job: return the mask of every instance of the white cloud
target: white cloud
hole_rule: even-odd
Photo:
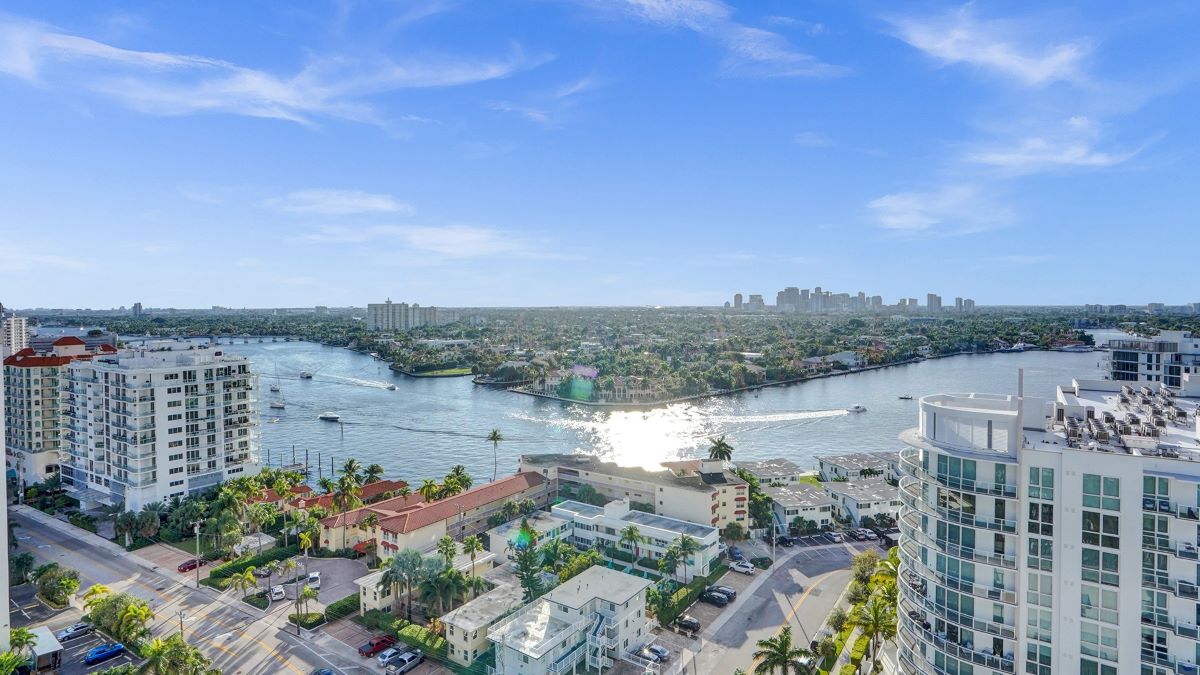
[[[531,106],[526,106],[504,101],[491,101],[486,104],[488,108],[495,111],[515,114],[527,120],[541,124],[548,125],[552,123],[550,114],[545,110]]]
[[[745,25],[734,20],[732,8],[718,0],[599,0],[598,5],[617,9],[627,15],[648,23],[671,28],[684,28],[719,42],[727,51],[724,67],[727,72],[760,77],[783,77],[800,76],[819,77],[839,75],[847,72],[844,67],[826,63],[808,54],[795,49],[788,41],[777,33]]]
[[[263,201],[263,205],[274,210],[289,213],[327,215],[348,215],[374,213],[388,213],[410,215],[415,211],[409,204],[397,200],[390,195],[371,193],[355,190],[309,189],[290,192],[284,196],[271,198]]]
[[[793,143],[802,147],[814,148],[821,147],[828,147],[833,145],[833,141],[826,136],[817,132],[807,131],[796,134],[792,139]]]
[[[404,89],[458,86],[503,78],[548,61],[548,56],[529,56],[515,44],[506,56],[479,61],[441,57],[398,61],[388,58],[358,59],[341,56],[316,56],[295,74],[287,75],[239,66],[219,59],[166,52],[129,50],[84,37],[60,32],[49,26],[0,14],[0,72],[33,82],[48,80],[89,89],[113,98],[133,109],[150,114],[177,115],[212,112],[287,120],[312,125],[317,117],[332,117],[386,126],[392,121],[361,100],[367,96]],[[407,115],[394,118],[406,121]]]
[[[996,148],[974,152],[966,157],[970,161],[1023,173],[1062,167],[1108,167],[1124,162],[1136,155],[1138,151],[1129,151],[1116,153],[1098,151],[1087,142],[1079,140],[1056,140],[1039,137],[1021,139],[1014,147]]]
[[[976,233],[1004,226],[1011,222],[1013,213],[1007,208],[993,203],[977,187],[970,185],[955,185],[928,192],[902,192],[884,195],[868,203],[880,227],[899,233],[953,235]]]
[[[1078,40],[1034,46],[1029,36],[1037,32],[1031,26],[1011,21],[990,21],[977,19],[969,5],[939,16],[912,18],[893,18],[889,20],[898,38],[947,65],[964,64],[991,71],[1030,86],[1044,85],[1058,81],[1077,82],[1083,79],[1082,66],[1091,49],[1088,41]]]
[[[57,270],[73,272],[86,270],[93,266],[83,259],[53,254],[35,253],[14,244],[12,237],[4,237],[5,244],[0,247],[0,275]]]
[[[501,254],[544,259],[564,259],[562,254],[549,250],[547,244],[524,235],[493,228],[467,225],[425,226],[377,225],[362,227],[329,226],[302,236],[303,241],[326,244],[396,243],[411,251],[428,254],[439,259],[467,259]]]

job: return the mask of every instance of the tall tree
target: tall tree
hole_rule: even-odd
[[[453,466],[450,472],[447,476],[447,480],[453,478],[457,485],[463,490],[470,489],[473,483],[473,479],[467,471],[464,465],[459,464]]]
[[[342,477],[348,478],[357,484],[361,485],[363,481],[361,473],[363,468],[360,462],[354,458],[349,458],[344,462],[343,466],[340,470]]]
[[[440,538],[436,546],[437,553],[445,560],[447,565],[451,565],[455,556],[457,555],[458,549],[456,542],[448,534]]]
[[[684,579],[687,580],[689,559],[701,549],[696,539],[686,534],[682,534],[675,542],[678,547],[680,561],[684,569]]]
[[[462,540],[462,552],[470,556],[471,562],[471,575],[475,577],[475,562],[477,555],[485,550],[481,540],[477,535],[471,535]]]
[[[24,656],[28,650],[37,644],[38,640],[36,636],[27,628],[23,627],[11,628],[9,636],[10,649],[20,655]]]
[[[638,527],[634,524],[630,524],[621,529],[619,534],[620,538],[619,540],[621,544],[628,544],[633,552],[634,560],[634,565],[640,558],[640,544],[647,540],[643,537]]]
[[[406,616],[408,621],[412,622],[412,588],[418,577],[422,564],[422,559],[419,551],[405,548],[388,559],[379,583],[379,588],[392,588],[395,592],[395,596],[398,600],[400,596],[399,588],[403,585],[406,602]]]
[[[498,444],[505,439],[499,430],[494,428],[491,431],[487,437],[486,441],[493,443],[494,451],[494,467],[492,481],[495,482],[497,478],[498,464]]]
[[[377,482],[383,478],[385,471],[383,467],[376,463],[372,463],[365,468],[362,473],[362,480],[363,484],[369,484]]]
[[[792,646],[792,626],[785,626],[776,637],[759,640],[757,644],[758,650],[754,652],[753,657],[757,663],[754,668],[755,675],[771,675],[777,672],[781,675],[815,675],[816,671],[815,660],[810,652],[802,647]]]
[[[866,603],[855,608],[850,617],[850,622],[871,638],[871,656],[872,666],[876,665],[878,649],[882,641],[893,639],[896,634],[896,627],[897,619],[894,607],[881,597],[872,597]]]
[[[441,487],[432,479],[425,479],[418,491],[427,502],[432,502],[437,500]]]
[[[727,462],[732,459],[733,447],[726,440],[726,436],[723,435],[717,438],[710,439],[709,458],[715,460],[719,460]]]

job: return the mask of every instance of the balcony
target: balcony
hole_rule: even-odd
[[[917,607],[923,607],[937,617],[954,624],[979,632],[1006,639],[1016,639],[1015,627],[1007,625],[984,621],[973,616],[942,605],[937,604],[935,600],[922,595],[908,587],[901,585],[901,596]]]
[[[961,645],[947,639],[946,635],[940,635],[925,627],[912,612],[919,616],[921,612],[914,610],[907,612],[902,609],[899,617],[901,630],[907,632],[908,636],[918,642],[929,645],[951,656],[992,669],[1010,673],[1014,672],[1014,661],[1012,651],[999,656],[990,653],[990,650],[975,650],[970,642]]]
[[[958,544],[927,535],[907,520],[912,513],[902,513],[898,522],[903,535],[909,537],[923,541],[935,546],[944,553],[973,562],[979,562],[990,565],[1003,567],[1016,570],[1016,555],[996,553],[988,553],[971,548],[966,548]]]
[[[950,489],[988,496],[1008,498],[1016,498],[1016,486],[1012,485],[992,483],[938,474],[931,474],[920,465],[917,449],[909,448],[900,452],[901,466],[911,475],[926,480],[935,481]]]
[[[1165,513],[1182,519],[1195,520],[1200,520],[1200,507],[1192,505],[1182,505],[1163,498],[1152,496],[1144,496],[1142,504],[1144,511],[1157,513]]]
[[[949,589],[968,593],[977,598],[1001,602],[1016,606],[1016,592],[1011,590],[987,586],[947,575],[927,567],[917,558],[910,558],[903,561],[902,577],[909,587],[924,594],[927,581],[932,578],[940,585]]]
[[[1015,533],[1017,525],[1015,520],[988,519],[956,509],[948,509],[932,505],[920,498],[916,493],[915,487],[918,483],[909,479],[901,480],[900,491],[901,499],[905,505],[921,511],[941,520],[969,526],[980,529],[986,529],[1011,534]]]

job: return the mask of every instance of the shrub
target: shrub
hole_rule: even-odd
[[[368,628],[374,630],[389,630],[393,623],[398,620],[389,613],[378,610],[369,610],[363,613],[360,619],[361,623]]]
[[[853,664],[844,664],[839,671],[839,675],[858,675],[858,667]]]
[[[860,635],[855,641],[851,649],[850,656],[851,663],[857,666],[861,662],[867,651],[870,640],[869,636],[865,635]]]
[[[269,607],[270,603],[265,592],[261,592],[242,598],[243,602],[264,611]]]
[[[318,612],[310,612],[302,614],[297,614],[293,613],[288,615],[288,621],[294,625],[298,624],[302,628],[309,630],[313,629],[325,623],[325,618],[323,614]]]
[[[750,560],[751,564],[760,569],[768,569],[773,563],[772,559],[764,556],[765,557],[757,557]]]
[[[325,616],[328,621],[334,621],[356,612],[360,609],[360,597],[358,592],[328,605],[325,610]]]
[[[829,627],[836,633],[841,632],[848,622],[848,613],[840,606],[834,608],[830,613],[827,620]]]
[[[851,585],[848,593],[847,598],[851,604],[855,605],[864,603],[870,597],[870,591],[867,585],[859,581],[855,580]]]
[[[447,650],[447,642],[445,638],[435,634],[425,627],[411,622],[397,631],[397,638],[409,644],[421,648],[426,654],[439,657],[444,656]]]
[[[247,556],[216,566],[210,572],[208,577],[216,579],[224,579],[241,572],[250,567],[260,567],[274,561],[284,560],[298,554],[300,550],[295,546],[279,547],[262,552],[262,554]]]
[[[99,675],[136,675],[138,672],[138,666],[131,664],[123,664],[99,672]]]

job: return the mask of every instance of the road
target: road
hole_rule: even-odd
[[[850,562],[853,555],[875,545],[864,543],[847,543],[797,547],[780,556],[779,561],[756,580],[702,632],[703,647],[696,659],[696,673],[731,673],[740,668],[750,672],[757,641],[774,636],[783,625],[792,625],[794,644],[807,648],[850,581]]]
[[[81,593],[93,584],[102,583],[116,592],[126,592],[146,600],[157,615],[151,628],[154,635],[164,635],[180,629],[181,615],[186,638],[212,659],[215,666],[228,675],[276,672],[282,675],[307,675],[317,668],[332,668],[345,673],[365,672],[360,665],[337,655],[340,650],[323,637],[308,641],[282,629],[286,612],[265,614],[246,606],[229,593],[222,594],[206,587],[197,591],[172,570],[156,571],[142,567],[137,560],[117,547],[58,521],[47,523],[45,516],[14,508],[9,515],[17,525],[16,533],[20,549],[32,552],[39,564],[52,561],[79,571],[81,578]],[[79,610],[69,610],[53,617],[46,625],[56,630],[77,620]]]

